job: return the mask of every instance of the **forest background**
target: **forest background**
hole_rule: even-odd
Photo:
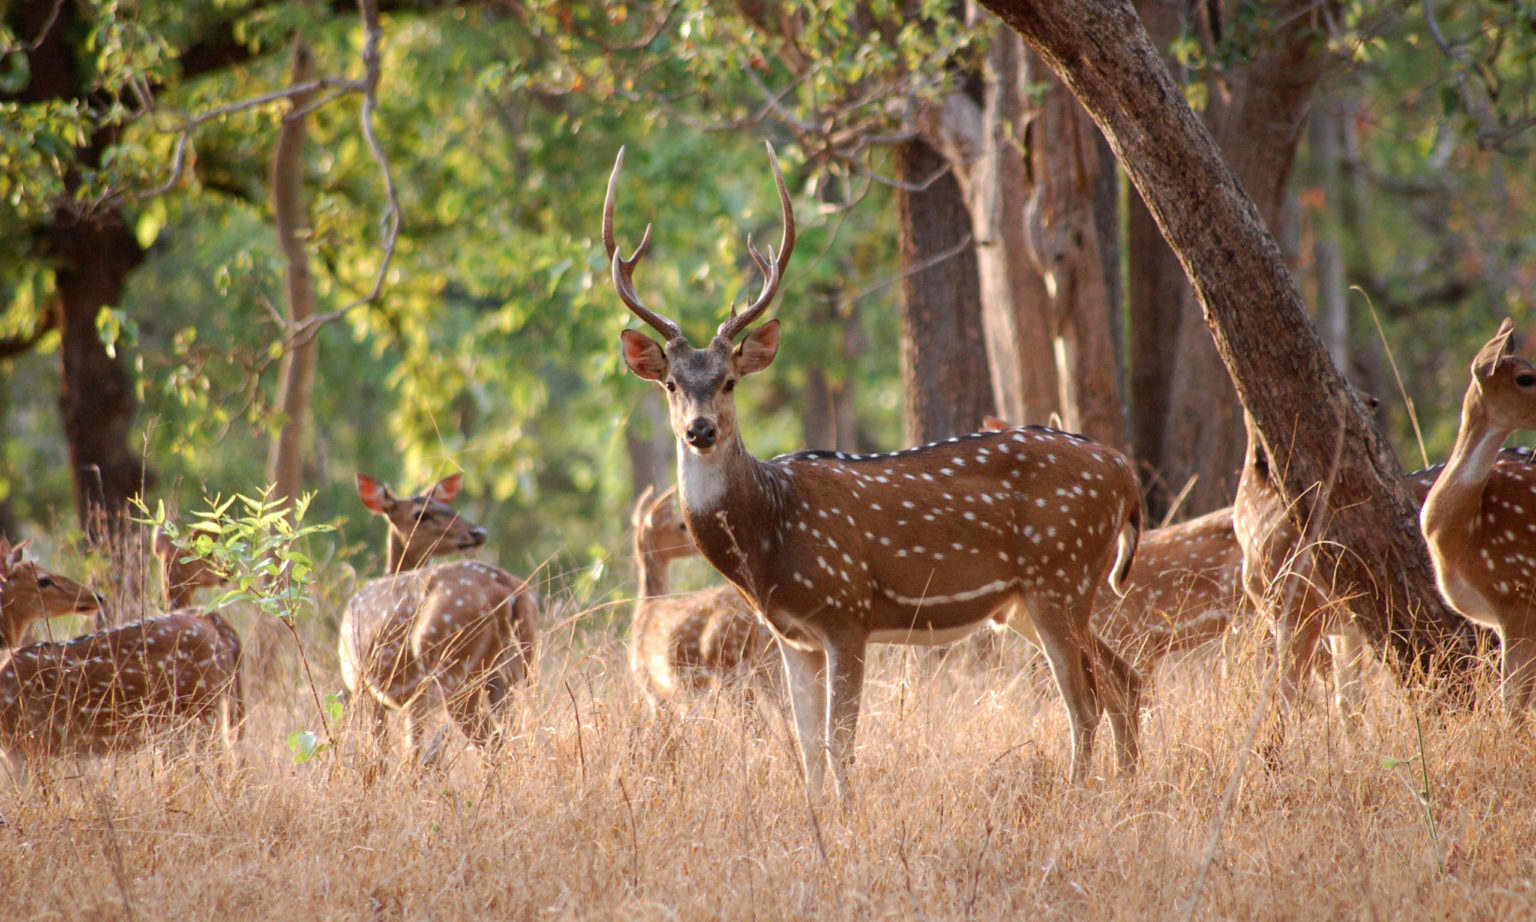
[[[1183,517],[1229,503],[1244,443],[1240,409],[1180,268],[1094,128],[1055,77],[987,13],[942,2],[618,3],[38,2],[10,3],[0,44],[0,532],[61,548],[120,529],[134,494],[183,510],[275,482],[279,496],[315,491],[309,518],[342,526],[327,555],[377,573],[374,533],[351,488],[357,470],[411,489],[458,469],[467,473],[466,515],[491,530],[489,557],[587,605],[633,595],[626,534],[632,497],[671,476],[673,449],[660,396],[621,369],[616,332],[630,320],[612,292],[598,226],[605,180],[621,144],[629,149],[617,212],[621,247],[655,221],[655,242],[636,279],[644,297],[697,336],[757,286],[745,240],[776,241],[780,224],[762,141],[772,140],[785,164],[802,238],[774,313],[786,323],[779,362],[742,394],[747,445],[760,456],[809,446],[879,451],[974,429],[985,412],[1082,431],[1135,453],[1154,515]],[[1528,330],[1536,291],[1530,157],[1536,22],[1527,4],[1143,3],[1142,18],[1279,240],[1334,359],[1358,387],[1382,399],[1382,421],[1407,469],[1445,458],[1472,354],[1505,314]]]

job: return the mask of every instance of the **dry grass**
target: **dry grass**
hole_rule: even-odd
[[[1069,787],[1066,721],[1059,698],[1015,637],[994,666],[897,648],[880,648],[866,694],[853,807],[808,810],[785,724],[715,697],[674,718],[650,719],[628,679],[618,639],[582,651],[569,630],[545,641],[541,686],[524,697],[521,735],[486,761],[455,743],[447,768],[418,775],[399,768],[368,785],[352,738],[310,762],[295,766],[285,738],[319,721],[289,647],[253,685],[254,709],[234,767],[208,755],[145,753],[56,768],[49,789],[16,793],[0,778],[0,919],[275,919],[1136,918],[1528,918],[1536,914],[1536,761],[1531,728],[1492,713],[1415,715],[1412,701],[1379,672],[1370,678],[1369,714],[1352,734],[1324,712],[1321,686],[1292,730],[1278,771],[1244,755],[1266,682],[1252,638],[1222,659],[1204,656],[1162,669],[1145,723],[1145,761],[1140,776]],[[1421,762],[1386,768],[1382,759],[1415,757],[1422,724],[1431,809],[1420,803]],[[318,673],[335,676],[323,638],[309,646]],[[1102,729],[1097,766],[1109,772],[1108,732]]]

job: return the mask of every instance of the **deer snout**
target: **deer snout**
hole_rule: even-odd
[[[697,417],[689,423],[685,434],[688,444],[695,449],[706,450],[713,446],[717,438],[717,429],[713,421],[704,417]]]
[[[484,544],[487,538],[488,534],[487,530],[483,527],[476,526],[470,530],[465,546],[470,547],[478,547]]]

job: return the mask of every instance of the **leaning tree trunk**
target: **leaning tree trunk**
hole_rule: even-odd
[[[291,505],[303,491],[306,440],[310,426],[311,400],[318,359],[318,341],[313,330],[303,330],[303,325],[316,314],[317,293],[310,267],[310,255],[304,240],[307,219],[303,183],[303,164],[308,118],[305,111],[312,93],[294,96],[291,111],[282,121],[273,161],[272,178],[275,227],[285,264],[285,300],[288,312],[278,405],[283,416],[280,430],[270,449],[269,476],[274,485],[273,499]],[[313,79],[311,53],[303,39],[296,39],[293,47],[292,84],[297,85]]]
[[[895,170],[904,187],[897,194],[900,216],[900,251],[902,268],[901,363],[905,391],[904,424],[906,444],[920,444],[976,430],[984,416],[995,412],[982,327],[980,293],[969,216],[963,194],[945,159],[924,140],[908,141],[895,149]]]
[[[985,0],[1064,80],[1099,125],[1189,276],[1222,358],[1270,456],[1283,497],[1302,526],[1319,537],[1318,552],[1335,574],[1337,595],[1354,598],[1355,620],[1403,680],[1447,667],[1461,669],[1474,646],[1471,626],[1448,609],[1440,598],[1398,461],[1334,366],[1318,338],[1273,236],[1203,123],[1192,113],[1128,0]]]

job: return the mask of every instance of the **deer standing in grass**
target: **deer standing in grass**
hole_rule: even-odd
[[[440,699],[455,724],[474,745],[484,747],[498,736],[501,707],[512,687],[529,679],[533,662],[539,601],[530,583],[494,566],[474,560],[427,564],[434,555],[478,548],[485,542],[486,531],[462,518],[451,504],[461,488],[462,474],[451,475],[419,495],[398,498],[382,482],[358,473],[356,489],[366,508],[388,521],[387,575],[363,585],[349,600],[340,629],[339,652],[342,676],[350,697],[358,702],[379,745],[386,744],[386,710],[404,711],[409,750],[430,765],[437,757],[437,746],[421,751],[421,727]]]
[[[1289,711],[1300,697],[1303,684],[1317,666],[1317,644],[1324,642],[1331,655],[1335,702],[1342,715],[1359,714],[1364,642],[1345,603],[1331,595],[1332,581],[1316,568],[1314,550],[1303,541],[1303,533],[1292,521],[1274,479],[1270,458],[1257,434],[1252,417],[1245,413],[1248,445],[1234,504],[1234,527],[1243,555],[1242,581],[1245,593],[1258,611],[1267,613],[1272,624],[1279,663],[1282,710]]]
[[[1508,436],[1517,429],[1536,429],[1536,364],[1512,354],[1513,324],[1506,317],[1495,336],[1483,346],[1472,362],[1470,385],[1464,397],[1460,426],[1452,452],[1422,505],[1421,521],[1439,586],[1449,605],[1474,623],[1496,630],[1501,643],[1501,695],[1510,713],[1522,713],[1529,706],[1536,681],[1536,523],[1536,471],[1528,456],[1499,450]]]
[[[627,260],[617,249],[613,227],[615,192],[624,154],[621,149],[608,185],[602,233],[618,295],[630,311],[664,337],[660,344],[638,331],[622,331],[622,356],[633,373],[664,388],[678,445],[679,495],[685,521],[702,555],[738,589],[776,634],[785,666],[805,778],[814,797],[822,792],[828,763],[846,804],[868,643],[942,644],[961,638],[989,620],[1029,621],[1037,633],[1067,707],[1072,736],[1071,778],[1083,782],[1090,771],[1093,736],[1102,712],[1108,714],[1122,772],[1136,765],[1140,677],[1094,633],[1090,620],[1095,592],[1110,568],[1112,585],[1119,586],[1132,559],[1142,517],[1138,482],[1129,461],[1113,449],[1067,433],[1036,427],[979,433],[889,454],[859,456],[814,450],[760,461],[744,448],[733,395],[740,379],[768,368],[779,345],[779,322],[771,319],[735,341],[766,310],[781,283],[795,240],[793,209],[771,146],[769,156],[785,222],[779,251],[765,258],[749,243],[749,250],[766,279],[758,299],[739,313],[734,309],[705,348],[693,348],[676,323],[646,308],[634,290],[632,273],[650,243],[650,228]]]
[[[173,612],[59,642],[36,643],[0,653],[0,747],[24,779],[27,763],[68,755],[95,755],[138,748],[158,735],[197,722],[219,726],[226,749],[231,748],[244,716],[240,682],[241,645],[237,633],[215,613]],[[24,548],[0,539],[0,646],[11,647],[34,619],[100,610],[100,596],[23,558]]]
[[[700,692],[719,682],[744,688],[767,678],[776,670],[778,653],[772,633],[731,585],[717,586],[678,596],[670,596],[668,570],[671,561],[699,554],[684,522],[675,513],[675,487],[655,497],[648,486],[636,504],[633,516],[635,559],[639,575],[639,595],[635,607],[630,648],[630,670],[652,706],[683,692]]]
[[[157,529],[153,536],[153,549],[161,568],[161,584],[167,608],[172,611],[192,608],[196,591],[201,588],[215,588],[229,584],[228,580],[208,561],[176,546],[167,535]]]

